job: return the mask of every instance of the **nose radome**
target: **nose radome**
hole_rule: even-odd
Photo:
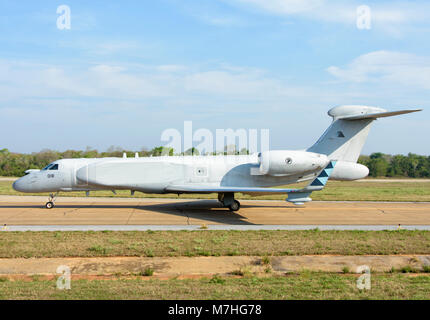
[[[21,179],[17,179],[19,180],[14,181],[12,186],[15,191],[23,192],[22,191],[22,183]]]

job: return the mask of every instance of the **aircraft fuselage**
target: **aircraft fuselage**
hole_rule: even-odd
[[[123,189],[151,193],[166,193],[166,187],[173,184],[194,185],[264,187],[284,185],[311,179],[328,163],[327,157],[303,151],[291,151],[288,156],[282,157],[281,162],[288,170],[273,175],[262,172],[262,164],[258,154],[250,155],[222,156],[175,156],[136,158],[105,158],[89,159],[85,158],[57,160],[42,170],[31,170],[28,174],[14,182],[13,187],[16,191],[33,193],[44,192],[105,190],[119,190]],[[304,160],[308,155],[309,161]]]

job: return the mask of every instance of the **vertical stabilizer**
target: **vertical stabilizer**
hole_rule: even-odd
[[[323,154],[327,155],[329,159],[343,161],[355,162],[357,161],[368,135],[373,120],[366,119],[353,121],[341,120],[335,120],[317,142],[310,148],[306,151]]]

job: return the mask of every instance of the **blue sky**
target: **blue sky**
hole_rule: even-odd
[[[57,150],[94,148],[104,150],[113,145],[136,150],[165,144],[159,139],[164,129],[173,128],[182,131],[184,121],[192,120],[194,129],[207,128],[214,133],[217,128],[270,129],[271,147],[275,149],[299,149],[309,147],[331,122],[326,110],[340,104],[360,104],[373,105],[388,109],[423,108],[421,113],[379,120],[372,129],[363,153],[368,154],[372,152],[429,154],[427,139],[430,135],[430,116],[427,108],[430,104],[430,5],[427,1],[369,1],[365,2],[325,0],[189,0],[127,1],[14,1],[2,0],[0,7],[0,145],[16,152],[32,152],[47,148]],[[358,29],[356,23],[356,8],[364,4],[371,8],[371,29]],[[57,7],[64,4],[71,8],[71,30],[57,29]]]

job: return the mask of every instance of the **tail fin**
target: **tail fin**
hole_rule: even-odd
[[[408,110],[404,110],[393,112],[389,112],[380,108],[364,106],[339,106],[329,110],[328,114],[333,118],[333,122],[329,127],[313,146],[306,150],[310,152],[325,154],[332,160],[338,160],[352,162],[357,162],[369,132],[372,122],[378,118],[391,116],[419,111],[422,109]]]

